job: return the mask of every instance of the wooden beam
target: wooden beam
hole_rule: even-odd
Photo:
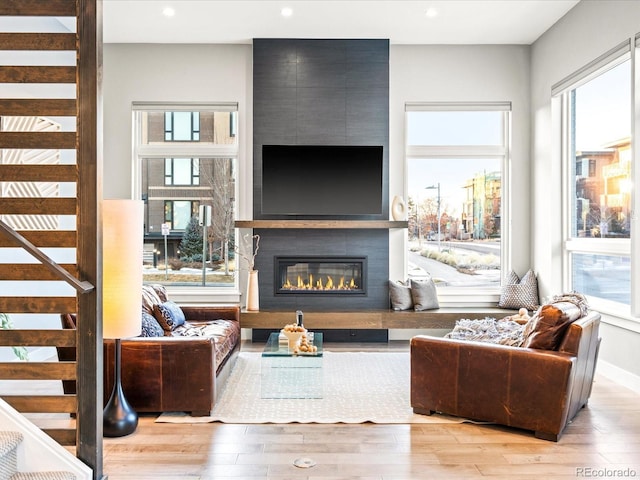
[[[36,297],[32,296],[26,297],[8,297],[0,296],[0,311],[4,313],[47,313],[52,314],[69,313],[78,312],[76,297]]]
[[[75,248],[76,244],[77,233],[73,231],[52,230],[48,231],[44,230],[40,231],[22,230],[18,230],[17,232],[34,245],[38,247],[71,248]],[[7,237],[3,235],[0,235],[0,247],[15,247],[16,244],[12,237]]]
[[[13,116],[76,116],[76,99],[0,99],[0,115]]]
[[[66,446],[72,446],[76,445],[76,429],[74,428],[63,429],[61,428],[56,429],[48,428],[44,428],[43,431],[61,445]]]
[[[57,215],[76,215],[76,210],[77,200],[73,198],[54,197],[38,198],[22,197],[24,198],[0,198],[0,211],[7,215],[11,214],[40,215],[44,214]]]
[[[31,330],[9,329],[7,330],[0,330],[0,346],[45,346],[68,347],[76,347],[76,331],[71,329],[49,330]]]
[[[239,220],[235,222],[235,228],[246,228],[295,229],[301,228],[306,229],[381,229],[404,228],[408,228],[408,221],[366,220]]]
[[[503,318],[518,312],[513,310],[490,307],[443,307],[438,309],[422,311],[367,310],[348,312],[311,312],[305,311],[304,320],[305,327],[312,329],[452,329],[455,325],[456,321],[462,319],[482,319],[486,317]],[[280,329],[292,321],[292,311],[262,311],[254,312],[242,311],[241,316],[241,328]]]
[[[3,399],[10,405],[21,413],[49,413],[72,412],[76,411],[76,395],[3,395]]]
[[[75,83],[76,79],[76,68],[73,66],[0,66],[0,83]]]
[[[76,149],[76,132],[0,132],[0,148],[11,149]]]
[[[74,165],[61,164],[49,165],[44,164],[40,165],[16,164],[0,164],[0,177],[3,181],[16,182],[22,182],[26,181],[33,182],[77,182],[77,167]]]
[[[78,407],[78,432],[76,453],[78,457],[93,470],[94,480],[103,477],[103,362],[102,311],[101,214],[99,207],[102,196],[103,168],[103,131],[101,81],[103,61],[102,40],[102,0],[78,0],[78,35],[79,39],[78,56],[78,143],[76,160],[79,169],[78,196],[79,205],[77,218],[78,232],[77,262],[85,280],[96,286],[95,290],[78,298],[78,316],[84,321],[78,322],[77,334],[79,339],[77,350],[78,373],[77,390],[80,401]]]
[[[0,363],[0,379],[9,380],[76,380],[76,362],[7,362],[5,363]]]
[[[3,0],[0,3],[0,15],[15,16],[76,16],[76,0],[71,0]]]
[[[58,274],[54,273],[48,268],[41,264],[0,264],[0,280],[28,281],[50,281],[61,280]],[[69,273],[73,277],[78,278],[78,270],[76,264],[59,264],[59,266]]]
[[[43,252],[6,224],[4,221],[0,220],[0,232],[6,236],[12,238],[17,246],[21,247],[36,259],[46,268],[59,279],[64,281],[76,289],[80,293],[84,294],[94,290],[94,286],[90,283],[86,281],[81,281],[61,267]],[[0,209],[3,203],[0,200]],[[71,199],[73,202],[75,205],[75,199]]]
[[[50,51],[71,50],[75,51],[76,47],[76,35],[73,33],[0,33],[0,50],[33,50]]]

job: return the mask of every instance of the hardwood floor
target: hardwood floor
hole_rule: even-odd
[[[104,439],[104,471],[110,480],[148,480],[152,479],[281,480],[390,480],[445,479],[465,480],[494,479],[512,480],[597,478],[604,479],[640,477],[640,395],[601,376],[597,376],[589,405],[580,412],[557,443],[536,439],[532,433],[494,425],[446,424],[383,425],[379,424],[288,424],[284,425],[180,424],[154,423],[155,416],[141,416],[137,431],[129,437]],[[387,344],[332,344],[325,347],[331,350],[408,351],[408,342],[391,342]],[[298,458],[309,458],[317,463],[305,470],[292,464]],[[36,424],[53,426],[70,419],[48,418],[36,420]],[[263,346],[244,342],[242,351],[260,351]]]
[[[187,425],[154,423],[154,416],[142,417],[136,432],[129,437],[104,440],[104,470],[110,480],[189,479],[243,480],[272,479],[342,480],[485,479],[528,479],[611,478],[640,477],[640,395],[598,375],[595,382],[589,406],[580,412],[558,443],[536,439],[532,433],[491,425],[457,424],[424,424],[402,425],[361,424],[355,425],[287,424],[237,425],[216,423]],[[325,348],[335,350],[408,350],[408,342],[392,342],[388,345],[333,344]],[[300,458],[311,458],[317,465],[307,469],[295,467],[292,462]],[[255,351],[262,348],[245,342],[243,351]]]

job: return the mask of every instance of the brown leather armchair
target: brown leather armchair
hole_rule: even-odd
[[[556,442],[567,425],[587,402],[590,395],[600,341],[599,332],[600,314],[592,311],[569,326],[556,351],[543,350],[424,336],[417,336],[411,339],[411,404],[415,413],[430,415],[437,412],[534,431],[536,437]]]

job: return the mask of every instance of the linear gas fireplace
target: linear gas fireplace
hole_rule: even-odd
[[[366,285],[366,279],[367,257],[304,256],[275,256],[274,289],[276,295],[324,294],[345,295],[363,295],[367,294]]]

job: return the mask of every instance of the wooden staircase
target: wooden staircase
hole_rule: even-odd
[[[101,158],[99,76],[102,61],[101,0],[1,0],[0,16],[15,17],[18,24],[28,17],[38,17],[37,24],[57,27],[36,32],[24,32],[22,28],[0,34],[0,51],[13,53],[18,60],[21,52],[37,52],[48,61],[27,66],[23,60],[14,65],[0,64],[0,280],[11,286],[0,291],[0,312],[20,315],[28,329],[0,330],[0,346],[51,347],[76,347],[76,360],[67,362],[0,362],[0,380],[76,380],[77,395],[3,395],[3,399],[21,413],[73,413],[76,420],[71,427],[45,429],[46,433],[63,445],[75,445],[77,457],[93,470],[95,479],[102,478],[102,313],[100,303],[100,246],[99,213],[102,167]],[[67,312],[78,312],[78,331],[63,330],[51,327],[52,320]],[[75,261],[56,262],[55,257],[70,251],[75,253]],[[56,127],[55,117],[64,117],[73,128]],[[30,256],[28,262],[21,260],[25,250]],[[73,25],[72,31],[65,31],[64,25]],[[41,59],[37,54],[22,57]],[[59,65],[50,58],[61,59]],[[14,88],[1,88],[2,83]]]

